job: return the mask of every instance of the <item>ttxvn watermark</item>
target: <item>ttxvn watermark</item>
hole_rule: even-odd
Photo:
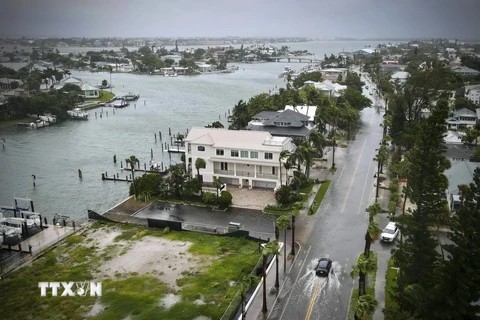
[[[102,282],[84,282],[39,282],[38,287],[40,288],[40,292],[41,296],[46,296],[50,288],[51,296],[102,296]]]

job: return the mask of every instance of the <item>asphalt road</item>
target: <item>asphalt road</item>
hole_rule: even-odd
[[[373,177],[376,169],[376,163],[373,159],[382,137],[382,129],[380,125],[383,119],[383,110],[373,107],[362,111],[362,126],[354,140],[349,143],[349,148],[337,148],[335,163],[338,169],[332,177],[332,182],[323,202],[318,211],[313,217],[300,217],[297,224],[298,240],[302,246],[302,250],[280,294],[276,305],[271,312],[268,319],[346,319],[351,290],[354,284],[349,274],[354,263],[364,247],[364,237],[368,220],[365,209],[374,202],[375,194]],[[328,278],[316,278],[313,268],[318,259],[326,256],[333,260],[333,271]],[[389,252],[392,247],[379,245],[382,252]],[[372,91],[372,84],[368,83],[369,90],[364,89],[364,94],[370,96],[368,91]]]

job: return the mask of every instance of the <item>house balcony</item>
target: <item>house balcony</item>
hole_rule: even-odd
[[[256,177],[258,178],[271,179],[278,179],[278,175],[262,173],[257,173]]]
[[[241,170],[236,171],[236,175],[234,171],[235,170],[228,170],[214,169],[214,174],[218,174],[227,176],[238,177],[251,177],[265,179],[270,179],[274,180],[278,179],[278,176],[273,174],[261,173],[257,173],[255,176],[255,172],[251,171],[239,171]]]
[[[232,170],[228,170],[214,169],[214,173],[216,174],[220,174],[225,175],[234,176],[234,171]]]

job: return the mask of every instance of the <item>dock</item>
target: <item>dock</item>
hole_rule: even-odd
[[[128,182],[132,182],[132,180],[130,178],[129,180],[127,175],[125,179],[121,178],[120,178],[115,175],[113,177],[109,177],[104,173],[102,173],[102,180],[105,181],[119,181]]]
[[[168,173],[168,170],[158,171],[160,170],[154,170],[138,169],[134,169],[136,173],[137,172],[152,173],[156,173],[162,175],[164,175]],[[124,167],[123,170],[132,172],[132,170],[133,169]]]

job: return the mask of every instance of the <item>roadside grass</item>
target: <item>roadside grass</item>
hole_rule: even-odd
[[[374,251],[370,251],[370,255],[375,262],[375,269],[371,272],[366,274],[366,293],[371,295],[375,298],[375,284],[377,268],[377,255]],[[356,306],[358,299],[358,278],[354,278],[356,288],[352,289],[352,291],[350,299],[350,303],[348,313],[347,320],[354,320],[354,314]],[[373,320],[373,313],[365,317],[364,320]],[[359,257],[363,257],[363,252]],[[358,263],[358,258],[357,261]]]
[[[100,92],[100,96],[99,98],[85,99],[87,101],[95,101],[106,102],[110,100],[115,97],[115,94],[108,91],[102,90]]]
[[[311,211],[313,216],[318,210],[329,187],[331,180],[325,180],[320,187],[316,195],[315,196],[315,201],[311,209],[310,211],[309,209],[309,216]]]
[[[335,166],[334,168],[330,168],[329,171],[329,172],[334,173],[338,170],[337,169]]]
[[[391,259],[388,262],[388,267],[386,275],[385,301],[385,315],[386,313],[387,315],[390,310],[398,310],[399,306],[398,305],[393,299],[393,295],[394,289],[396,285],[396,279],[398,272],[397,270],[391,268],[395,267],[395,262],[393,258],[389,258]]]
[[[92,229],[96,232],[103,232],[114,228],[123,232],[114,241],[103,250],[93,245],[87,233],[93,230],[86,230],[79,234],[68,237],[58,247],[35,260],[31,264],[4,276],[0,297],[3,307],[0,319],[85,319],[85,314],[97,302],[106,308],[93,319],[119,319],[131,317],[141,319],[192,319],[199,315],[214,319],[219,319],[240,288],[236,283],[241,276],[249,274],[259,260],[258,243],[239,238],[222,237],[190,232],[171,232],[165,235],[160,230],[144,228],[140,226],[122,225],[106,222],[95,222]],[[162,237],[167,239],[192,243],[189,252],[202,260],[210,262],[204,267],[198,267],[191,261],[193,272],[185,272],[176,280],[180,291],[174,292],[152,274],[135,274],[123,275],[119,273],[109,275],[105,278],[99,278],[97,273],[103,261],[111,258],[111,251],[117,246],[115,241],[123,240],[130,244],[146,236]],[[41,297],[37,282],[48,281],[102,281],[103,297],[52,297],[49,289],[46,297]],[[169,309],[161,305],[159,301],[169,293],[174,293],[182,299]],[[203,300],[203,304],[194,301],[199,299]]]
[[[27,117],[25,118],[13,119],[5,120],[1,120],[0,123],[0,127],[9,125],[19,123],[26,122],[32,118]]]

